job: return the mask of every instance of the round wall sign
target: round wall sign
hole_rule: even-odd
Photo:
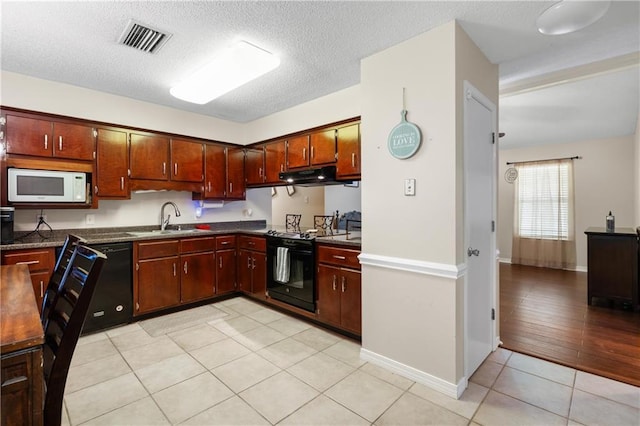
[[[506,182],[511,183],[513,183],[518,177],[518,172],[516,168],[511,167],[506,170],[504,177]]]
[[[400,123],[393,128],[388,137],[388,149],[392,156],[399,159],[406,159],[414,155],[419,149],[421,142],[421,136],[420,129],[414,124],[407,121],[406,118],[407,110],[402,110],[401,115],[402,119]]]

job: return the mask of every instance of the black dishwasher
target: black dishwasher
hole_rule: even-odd
[[[103,268],[91,301],[84,324],[82,335],[119,325],[131,322],[132,318],[132,304],[133,300],[132,289],[132,244],[128,241],[119,243],[97,244],[89,246],[107,255],[107,260]]]

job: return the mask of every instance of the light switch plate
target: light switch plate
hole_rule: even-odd
[[[407,196],[415,196],[415,190],[416,180],[414,179],[405,179],[404,191],[404,195]]]
[[[95,214],[86,214],[85,219],[85,223],[88,225],[94,225],[95,223]]]

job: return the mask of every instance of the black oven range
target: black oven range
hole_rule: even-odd
[[[314,260],[315,256],[315,245],[313,240],[315,236],[311,233],[267,231],[267,289],[270,297],[311,312],[315,312],[315,290],[314,286],[315,276]]]

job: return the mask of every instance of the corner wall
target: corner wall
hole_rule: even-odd
[[[575,215],[575,227],[577,259],[576,270],[587,271],[587,242],[584,232],[589,226],[604,227],[606,214],[611,210],[616,218],[616,227],[634,227],[640,225],[636,217],[638,192],[633,183],[638,173],[637,158],[633,155],[637,148],[637,134],[634,141],[633,136],[585,141],[563,144],[550,144],[525,148],[500,150],[498,191],[499,195],[498,228],[498,245],[500,252],[500,258],[504,261],[510,261],[513,229],[513,185],[506,182],[503,177],[507,167],[506,162],[581,156],[582,158],[574,161]]]
[[[362,120],[361,126],[363,169],[362,208],[363,212],[362,285],[363,322],[362,355],[365,359],[384,366],[454,397],[458,397],[466,385],[463,369],[462,306],[461,248],[458,239],[464,236],[461,187],[464,175],[462,168],[462,78],[466,78],[482,90],[497,94],[497,68],[489,63],[455,23],[451,22],[362,60],[361,68]],[[389,154],[387,140],[389,132],[400,122],[404,89],[407,119],[422,130],[422,146],[412,158],[400,161]],[[416,178],[416,196],[403,196],[404,179]]]
[[[635,226],[640,228],[640,111],[639,114],[636,128],[635,137],[635,188]]]

